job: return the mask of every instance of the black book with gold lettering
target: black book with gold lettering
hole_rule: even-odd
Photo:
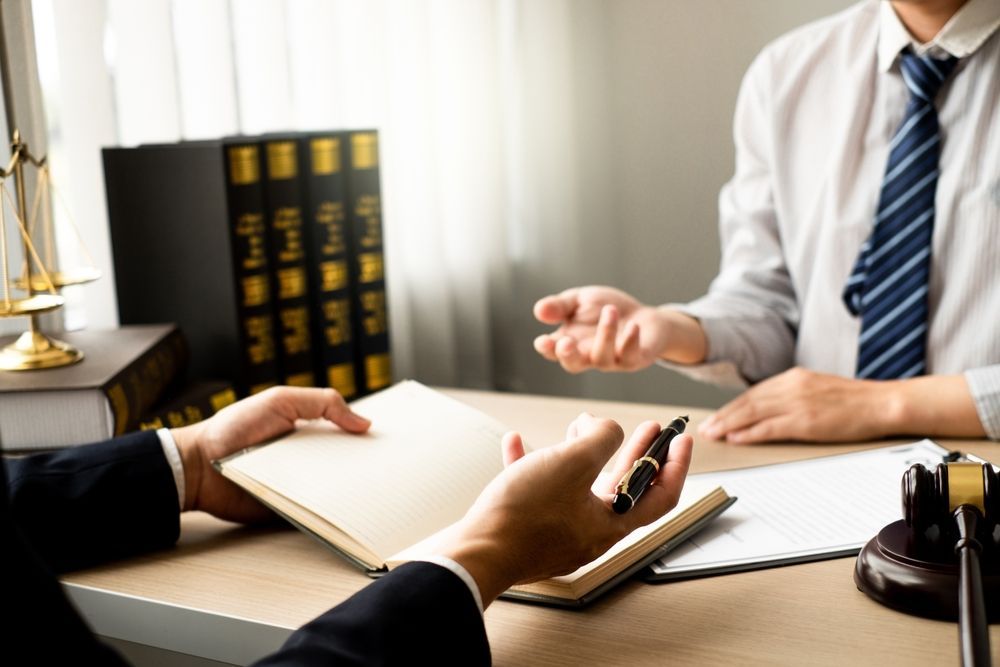
[[[281,382],[276,359],[266,217],[259,140],[246,138],[103,149],[103,158],[120,322],[124,325],[170,321],[178,324],[191,344],[191,377],[217,377],[231,380],[240,394],[254,393]]]
[[[165,428],[177,428],[199,422],[212,416],[225,407],[237,401],[236,392],[231,382],[223,380],[199,380],[188,385],[175,394],[170,395],[146,411],[139,421],[139,429],[146,430]]]
[[[369,394],[392,384],[391,360],[389,344],[379,171],[378,136],[376,130],[355,130],[342,133],[346,155],[348,252],[352,294],[352,313],[357,380],[360,395]]]
[[[344,138],[334,131],[300,135],[299,150],[300,176],[302,185],[304,233],[310,294],[313,355],[318,383],[334,388],[348,400],[358,396],[351,314],[350,272],[348,267],[346,174],[342,147]]]
[[[283,384],[298,386],[315,386],[310,320],[310,303],[305,244],[303,185],[300,178],[299,147],[298,137],[290,135],[272,135],[263,137],[261,155],[270,253],[271,281],[275,318],[274,323],[277,353]]]

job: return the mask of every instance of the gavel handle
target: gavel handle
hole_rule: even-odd
[[[959,602],[959,635],[962,665],[968,667],[989,667],[991,663],[988,627],[979,557],[982,546],[975,538],[978,511],[963,504],[954,513],[961,537],[955,547],[960,559]]]

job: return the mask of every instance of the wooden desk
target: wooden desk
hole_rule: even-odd
[[[503,601],[495,602],[484,615],[496,665],[824,664],[835,665],[946,665],[958,663],[957,625],[906,616],[880,606],[856,590],[852,578],[854,557],[661,585],[628,582],[584,611],[559,610]],[[293,630],[369,583],[368,578],[298,531],[282,528],[243,528],[192,513],[183,517],[181,543],[172,551],[66,576],[63,583],[99,634],[228,662],[245,663],[274,649]],[[582,410],[617,419],[627,432],[644,419],[670,420],[679,412],[673,407],[449,390],[450,394],[519,429],[532,446],[561,441],[566,424]],[[693,465],[694,472],[754,465],[864,449],[866,445],[774,445],[750,447],[697,441]],[[941,441],[943,446],[964,449],[995,461],[1000,459],[1000,444]],[[1000,626],[993,625],[990,632],[994,663],[1000,664]],[[691,410],[695,425],[707,412]]]

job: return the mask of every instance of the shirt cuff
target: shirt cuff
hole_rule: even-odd
[[[976,407],[978,415],[987,436],[993,440],[1000,440],[1000,364],[968,370],[964,374]]]
[[[481,614],[484,612],[484,608],[480,591],[477,584],[474,579],[464,567],[455,561],[447,557],[439,555],[423,557],[415,560],[432,563],[448,569],[461,579],[467,586]]]
[[[180,511],[183,511],[185,495],[185,480],[183,466],[177,446],[168,428],[162,428],[155,431],[159,438],[165,457],[171,468],[178,495],[178,506]]]

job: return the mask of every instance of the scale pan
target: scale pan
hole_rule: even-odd
[[[8,302],[0,301],[0,317],[6,317],[27,316],[53,310],[62,306],[64,302],[63,298],[59,296],[48,294],[37,294],[30,297],[18,299],[13,299]]]

